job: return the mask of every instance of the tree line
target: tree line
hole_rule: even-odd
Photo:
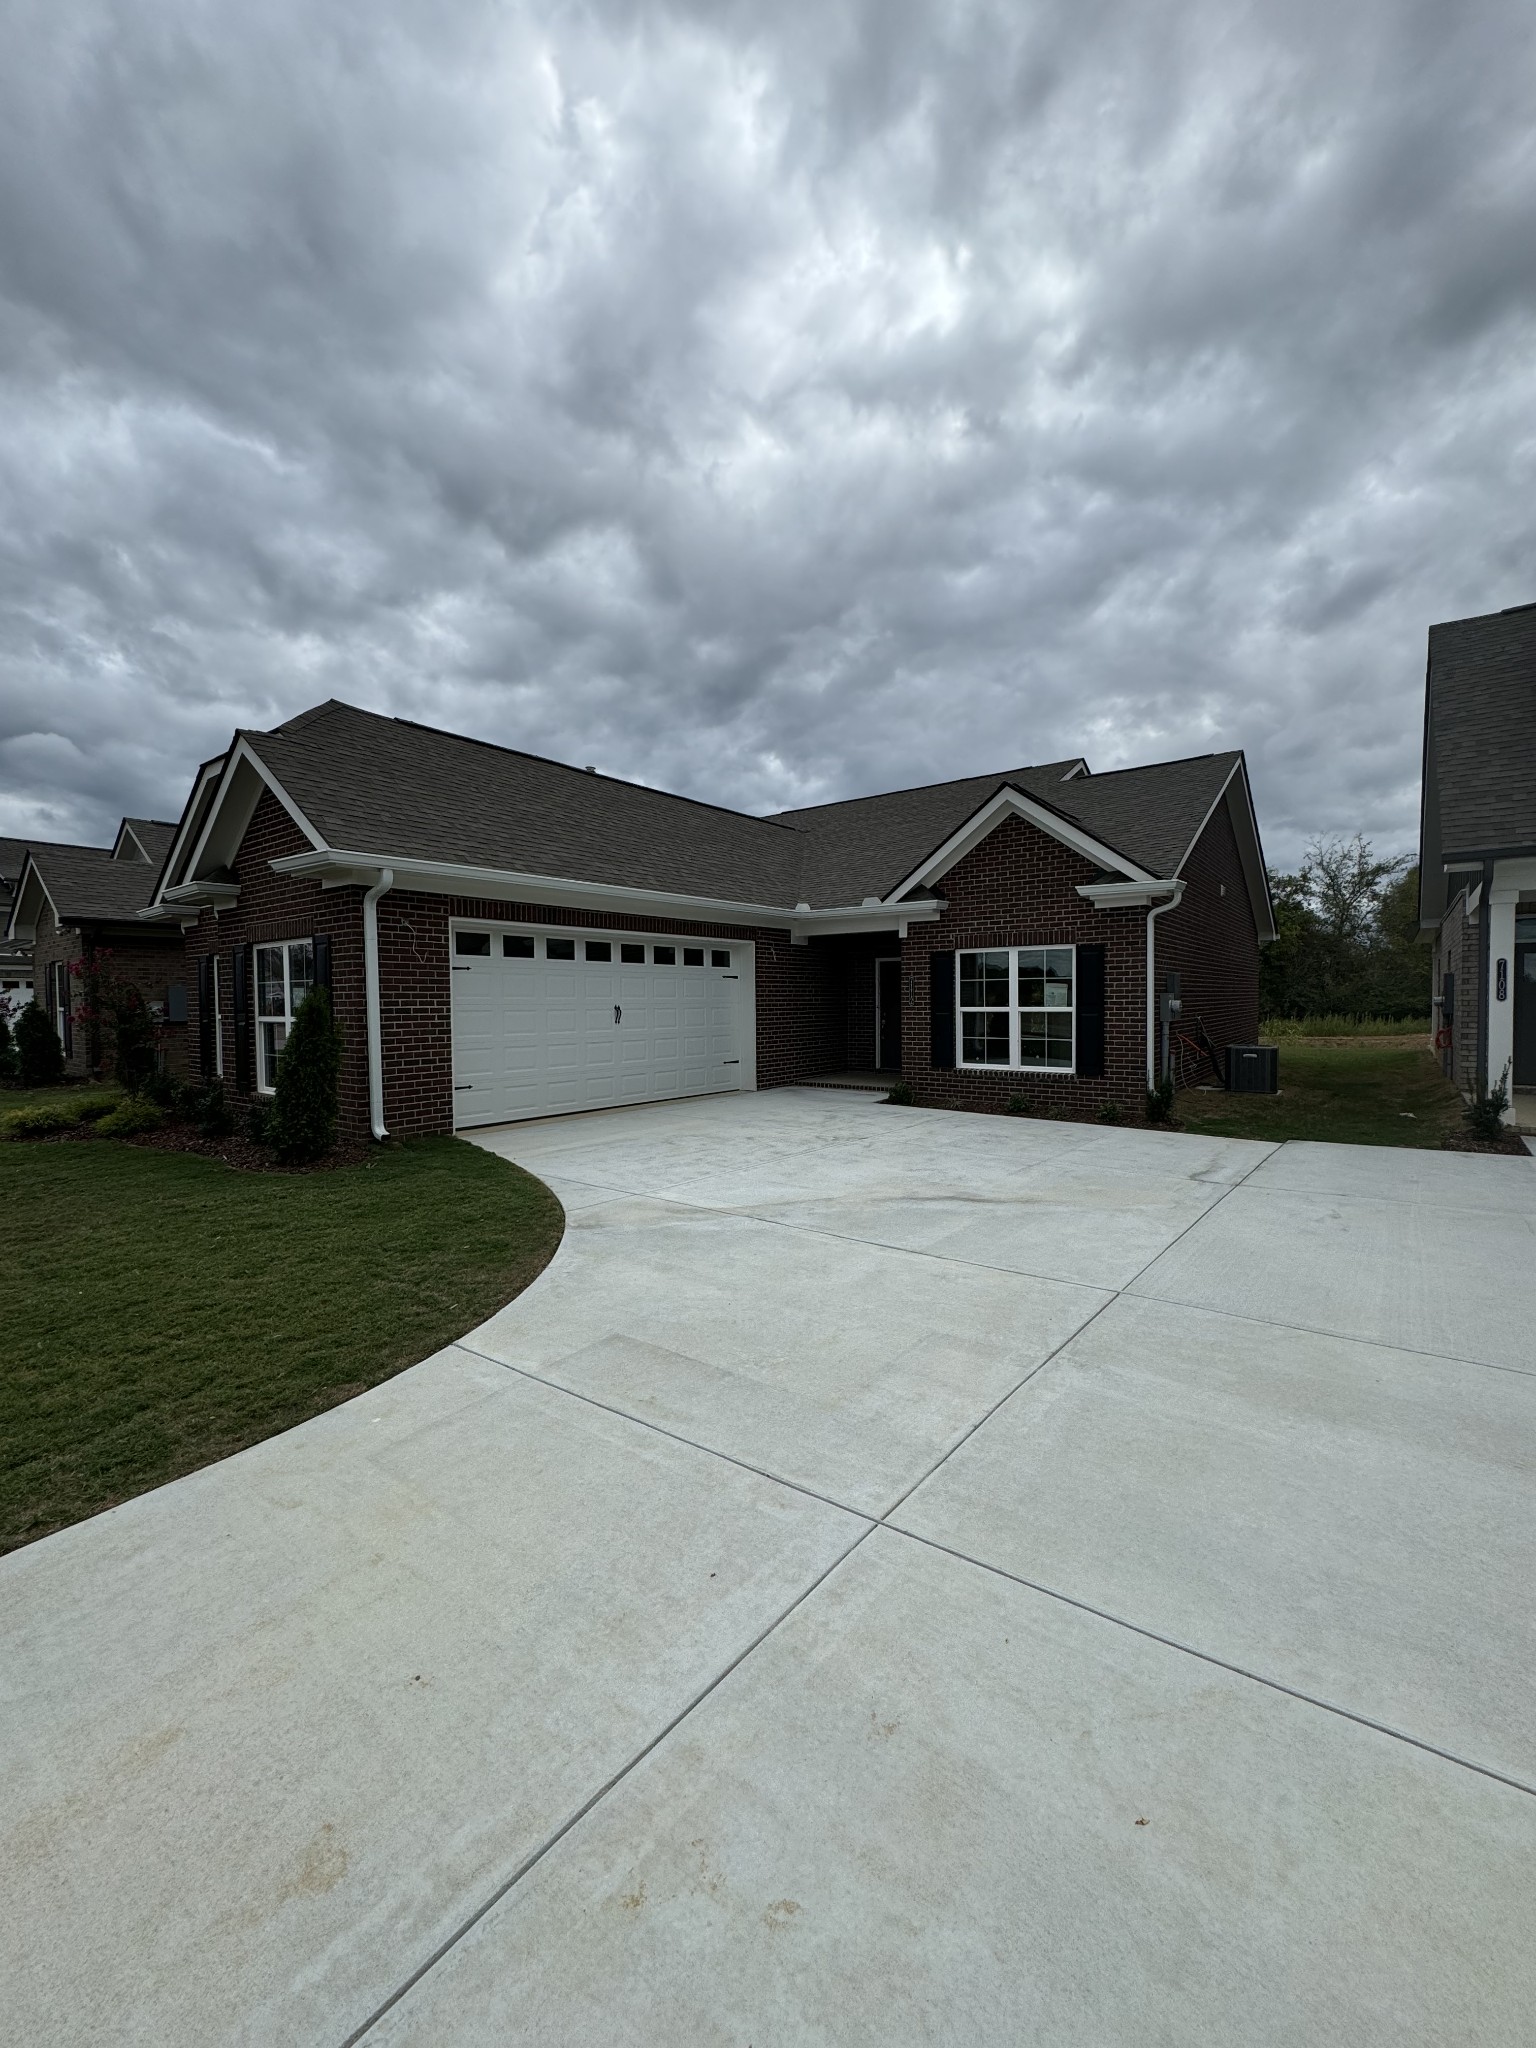
[[[1269,872],[1277,939],[1261,950],[1261,1012],[1267,1016],[1295,1018],[1331,1014],[1407,1018],[1430,1014],[1431,951],[1419,933],[1418,870],[1410,857],[1378,859],[1368,839],[1358,833],[1352,838],[1314,839],[1296,873]]]

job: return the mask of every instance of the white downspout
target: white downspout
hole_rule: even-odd
[[[362,899],[365,983],[365,1000],[370,1122],[373,1139],[383,1141],[388,1135],[384,1119],[381,1014],[377,908],[378,900],[393,886],[394,874],[392,868],[383,868],[376,883],[366,891]]]
[[[1166,911],[1176,908],[1182,898],[1186,882],[1181,878],[1174,881],[1172,893],[1166,901],[1149,908],[1147,920],[1146,973],[1146,1043],[1147,1087],[1151,1089],[1157,1087],[1158,1006],[1155,965],[1155,919]]]

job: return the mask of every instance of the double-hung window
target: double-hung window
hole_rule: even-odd
[[[1072,1071],[1075,1063],[1075,950],[1070,947],[1024,947],[961,952],[957,955],[957,995],[959,1019],[959,1064],[964,1067],[988,1067],[1030,1071]]]
[[[313,941],[308,939],[254,948],[257,1036],[257,1086],[260,1093],[273,1093],[276,1083],[278,1059],[298,1009],[313,984]]]

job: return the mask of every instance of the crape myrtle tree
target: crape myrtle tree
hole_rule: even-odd
[[[70,964],[70,973],[79,978],[83,995],[74,1014],[76,1026],[90,1033],[93,1065],[101,1062],[110,1037],[111,1063],[115,1077],[130,1094],[138,1094],[159,1067],[159,1027],[139,988],[118,969],[111,949],[102,948]]]
[[[311,1163],[334,1146],[338,1119],[342,1037],[332,1012],[329,990],[318,982],[300,1004],[279,1058],[273,1103],[265,1128],[280,1159],[293,1164]]]
[[[1420,936],[1418,917],[1418,871],[1408,858],[1379,859],[1364,836],[1314,840],[1296,873],[1270,873],[1277,939],[1261,951],[1261,1007],[1265,1015],[1296,1017],[1324,1014],[1427,1016],[1430,1008],[1430,953]]]

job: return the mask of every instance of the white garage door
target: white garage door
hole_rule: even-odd
[[[600,936],[465,924],[450,931],[456,1128],[463,1128],[555,1113],[738,1089],[742,1084],[742,1031],[751,1006],[743,1000],[743,981],[753,973],[752,947],[613,935]]]

